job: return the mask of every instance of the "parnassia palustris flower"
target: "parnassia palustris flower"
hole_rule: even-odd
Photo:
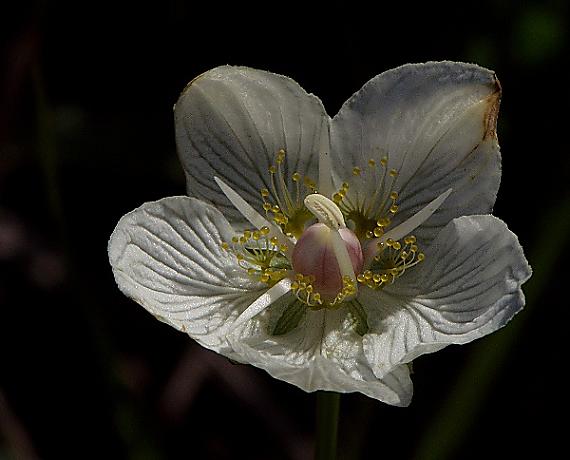
[[[346,102],[334,118],[328,116],[320,100],[287,77],[244,67],[220,66],[199,76],[186,87],[174,109],[179,154],[187,179],[187,194],[144,204],[121,219],[109,241],[109,257],[119,289],[161,320],[188,334],[201,345],[237,361],[251,364],[307,391],[361,392],[391,405],[409,405],[413,391],[408,364],[418,356],[479,338],[505,325],[525,305],[521,286],[532,273],[517,239],[502,221],[490,215],[500,182],[500,153],[495,129],[501,90],[494,73],[475,65],[446,62],[402,66],[376,76]]]

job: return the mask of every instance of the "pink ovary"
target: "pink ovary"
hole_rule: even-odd
[[[317,223],[307,228],[297,242],[293,250],[292,263],[295,273],[307,276],[311,275],[315,278],[313,284],[314,291],[320,293],[322,300],[329,301],[334,299],[343,287],[342,276],[332,243],[331,232],[336,231],[321,223]],[[346,246],[355,274],[361,273],[363,265],[363,255],[361,245],[354,232],[347,228],[341,228],[339,233]]]

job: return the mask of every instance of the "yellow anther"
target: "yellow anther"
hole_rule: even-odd
[[[370,238],[369,239],[373,238],[374,234],[372,231],[368,230],[365,234],[366,238]]]
[[[288,249],[288,246],[284,244],[283,244],[279,246],[279,249],[282,253],[286,253]]]
[[[277,163],[282,163],[285,157],[286,153],[284,149],[280,149],[277,153]]]
[[[263,226],[260,230],[261,234],[264,236],[268,235],[270,232],[270,231],[269,227],[265,226]]]
[[[248,275],[252,276],[256,274],[257,272],[258,271],[253,268],[248,268],[247,272],[248,274]]]
[[[357,166],[353,168],[352,173],[355,176],[360,176],[361,172],[361,169]]]
[[[368,165],[371,167],[375,167],[376,163],[374,159],[369,159],[368,161]]]
[[[410,251],[415,253],[418,249],[418,246],[416,245],[411,245],[410,247]]]
[[[299,181],[301,177],[299,173],[297,172],[296,172],[292,175],[292,179],[294,182],[298,182]]]
[[[364,272],[364,276],[365,280],[369,280],[372,279],[373,275],[373,273],[369,270],[368,270]]]
[[[273,165],[271,165],[268,169],[268,170],[271,174],[275,174],[277,172],[277,168]]]
[[[277,246],[279,241],[277,237],[275,236],[270,239],[270,243],[275,246]]]
[[[386,218],[380,218],[382,219],[378,219],[377,224],[380,227],[386,227],[390,225],[390,219]]]
[[[385,167],[387,165],[388,159],[387,157],[383,157],[380,161],[380,164]]]
[[[232,242],[235,244],[237,244],[239,242],[239,238],[237,236],[233,236],[232,238]]]
[[[261,196],[265,198],[269,197],[270,193],[269,194],[269,190],[264,188],[260,190]]]
[[[389,278],[389,275],[384,273],[385,274],[381,274],[381,281],[384,283],[388,282]]]
[[[254,231],[252,235],[253,239],[257,241],[258,240],[260,239],[261,235],[262,234],[258,231]]]
[[[415,243],[416,239],[416,237],[412,235],[408,235],[404,240],[405,243],[407,244],[411,244]]]
[[[400,255],[400,258],[405,260],[409,255],[406,251],[402,251]]]
[[[381,281],[381,275],[379,274],[374,274],[372,280],[373,278],[374,283],[380,283]]]
[[[260,278],[261,282],[267,283],[270,279],[270,276],[268,274],[264,273]]]
[[[392,246],[394,250],[400,250],[401,248],[401,243],[397,241],[395,242],[394,242]]]
[[[417,260],[419,261],[423,261],[425,258],[425,254],[423,253],[419,253],[417,256]]]
[[[389,173],[390,176],[392,177],[396,177],[398,175],[398,171],[395,169],[391,169]]]
[[[390,207],[390,212],[393,214],[397,213],[398,209],[399,209],[398,205],[395,205],[395,204]]]
[[[278,205],[273,205],[271,209],[272,212],[275,213],[279,213],[280,211],[280,209]]]
[[[388,247],[394,246],[392,245],[396,242],[391,238],[388,238],[385,242]]]
[[[341,202],[344,196],[339,193],[335,193],[333,196],[333,200],[336,204],[337,203]]]
[[[342,188],[345,192],[346,191],[349,189],[349,184],[347,182],[343,182],[341,186],[341,190]]]
[[[373,232],[374,236],[378,238],[379,237],[383,235],[384,233],[381,227],[376,227]]]
[[[311,188],[315,186],[316,185],[314,181],[309,177],[306,176],[304,179],[304,183],[307,187]]]
[[[229,248],[229,244],[226,242],[222,242],[221,244],[221,248],[224,250],[228,250]]]
[[[248,230],[245,230],[243,234],[243,236],[247,239],[251,238],[252,234],[252,232]]]
[[[390,197],[392,200],[396,200],[398,197],[398,192],[394,191],[392,193],[391,191]]]
[[[357,281],[361,283],[364,283],[366,279],[365,278],[363,274],[358,274],[357,277]]]
[[[266,202],[263,205],[263,209],[267,212],[271,210],[272,209],[272,205],[270,203]]]

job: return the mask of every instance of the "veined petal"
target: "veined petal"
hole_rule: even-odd
[[[335,170],[335,181],[342,181],[344,172],[351,171],[354,166],[364,167],[371,158],[377,162],[387,157],[386,170],[397,170],[393,189],[399,193],[399,210],[392,222],[396,225],[403,222],[449,188],[455,191],[416,234],[421,241],[428,242],[453,218],[465,215],[491,212],[500,181],[500,153],[495,131],[501,88],[493,73],[476,65],[447,62],[405,65],[377,76],[367,83],[345,103],[331,123],[332,164]],[[360,191],[362,196],[373,195],[374,189]],[[385,197],[393,190],[386,186]]]
[[[361,337],[354,332],[351,321],[345,308],[335,310],[307,310],[304,320],[299,326],[287,334],[275,336],[269,333],[272,315],[268,312],[259,315],[229,337],[232,347],[239,356],[237,360],[252,364],[265,370],[274,377],[295,385],[308,392],[319,390],[337,391],[342,393],[359,391],[369,396],[393,405],[404,406],[410,403],[413,390],[407,366],[401,366],[394,369],[380,380],[372,372],[364,356]]]
[[[213,176],[218,176],[256,209],[261,210],[263,202],[259,191],[264,188],[271,190],[269,167],[275,165],[277,152],[284,148],[286,155],[283,164],[285,183],[290,190],[296,189],[291,177],[295,171],[302,176],[310,176],[315,182],[318,177],[318,154],[321,146],[328,146],[328,128],[329,118],[318,98],[305,92],[297,83],[287,77],[263,71],[243,67],[221,66],[204,73],[188,84],[175,106],[176,135],[179,155],[187,177],[188,194],[211,202],[220,208],[231,221],[242,221],[243,217],[230,205],[213,180]]]
[[[220,248],[221,241],[230,241],[235,233],[221,213],[211,206],[192,198],[184,197],[172,197],[145,204],[126,215],[120,220],[109,241],[109,257],[118,287],[128,296],[140,304],[159,319],[187,333],[201,344],[220,353],[233,357],[224,337],[233,321],[259,294],[262,285],[253,282],[236,263],[234,258]]]
[[[531,271],[516,237],[503,222],[491,215],[462,217],[453,220],[440,233],[426,252],[425,261],[414,269],[413,276],[404,276],[381,293],[361,290],[359,299],[367,308],[370,333],[364,337],[364,351],[377,376],[381,377],[393,367],[410,361],[422,354],[436,351],[450,344],[466,343],[495,331],[506,324],[524,305],[524,296],[520,286],[531,276]]]

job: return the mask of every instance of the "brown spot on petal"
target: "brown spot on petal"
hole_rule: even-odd
[[[490,138],[497,138],[496,130],[497,120],[500,105],[502,90],[499,80],[495,76],[494,81],[495,85],[494,86],[495,91],[486,100],[487,107],[483,118],[484,128],[483,140]]]

